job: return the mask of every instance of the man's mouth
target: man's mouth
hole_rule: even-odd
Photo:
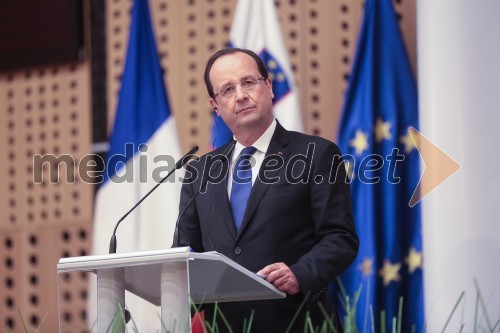
[[[246,107],[245,107],[236,111],[236,114],[238,114],[242,112],[248,111],[256,107],[252,106],[248,106]]]

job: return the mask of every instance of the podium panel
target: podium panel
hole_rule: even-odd
[[[277,289],[273,285],[226,257],[216,252],[200,253],[192,253],[188,247],[163,250],[76,257],[61,259],[57,266],[58,274],[76,271],[87,271],[97,274],[98,294],[98,332],[105,332],[113,323],[115,331],[123,332],[125,328],[116,323],[116,312],[126,303],[125,294],[126,290],[161,308],[161,327],[176,332],[190,332],[190,299],[196,303],[205,303],[283,298],[287,295]]]

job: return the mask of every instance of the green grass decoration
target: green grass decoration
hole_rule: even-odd
[[[487,311],[487,303],[481,292],[476,279],[473,280],[476,289],[475,296],[474,320],[472,330],[467,330],[476,333],[481,332],[495,333],[500,327],[500,318],[493,323]],[[360,285],[353,298],[347,295],[345,289],[339,279],[339,291],[337,295],[346,312],[344,319],[344,325],[345,333],[360,333],[356,323],[356,311],[362,288]],[[215,302],[213,318],[203,320],[200,312],[203,304],[197,306],[190,298],[190,306],[194,311],[194,316],[198,318],[202,326],[204,333],[219,333],[219,328],[217,324],[217,318],[219,317],[228,331],[232,333],[233,329],[222,312],[219,305]],[[322,304],[317,303],[325,319],[319,327],[314,326],[308,310],[304,322],[303,333],[338,333],[334,325],[333,319],[326,311]],[[106,333],[112,333],[125,331],[139,333],[133,317],[130,318],[131,323],[126,323],[123,306],[118,305]],[[400,296],[397,317],[392,318],[392,333],[402,333],[404,299]],[[445,333],[452,319],[456,314],[459,307],[465,300],[465,291],[463,291],[458,298],[441,332]],[[369,305],[369,319],[364,319],[362,333],[366,333],[366,326],[370,327],[372,332],[375,332],[375,326],[373,306]],[[252,310],[250,317],[243,321],[243,333],[251,333],[252,324],[255,314]],[[306,296],[293,317],[286,331],[288,333],[297,319],[305,304],[309,295]],[[387,327],[386,311],[382,310],[380,314],[380,333],[386,333]],[[172,323],[174,327],[168,328],[159,316],[162,333],[176,333],[176,322]],[[24,333],[30,333],[25,320],[18,308],[17,310]],[[41,333],[40,328],[49,313],[46,313],[33,333]],[[462,312],[462,322],[459,332],[463,332],[465,328],[464,316]],[[11,327],[5,325],[5,332],[10,333],[14,332]],[[98,320],[95,320],[89,332],[93,332]],[[416,326],[414,323],[411,327],[411,333],[416,333]],[[421,333],[426,333],[427,322],[425,322]],[[487,327],[480,325],[483,321]],[[462,307],[463,313],[466,307]]]
[[[456,310],[458,306],[463,298],[465,294],[465,291],[463,291],[459,297],[457,301],[454,306],[454,307],[445,324],[442,331],[444,333]]]
[[[22,315],[18,307],[17,311],[21,321],[23,327],[25,332],[28,332],[28,330],[26,326],[26,324]]]
[[[385,310],[382,310],[380,315],[380,319],[381,331],[379,332],[386,332],[386,315]]]
[[[370,305],[370,310],[371,326],[371,331],[374,332],[375,332],[375,324],[373,311],[373,307],[374,306]],[[365,330],[364,332],[366,332]]]
[[[291,321],[285,332],[285,333],[289,333],[293,325],[297,318],[305,303],[309,296],[309,292],[304,298],[299,306],[299,307]]]
[[[222,320],[224,324],[228,330],[229,333],[233,333],[233,331],[229,323],[224,315],[220,309],[216,304],[217,311]]]
[[[475,287],[477,291],[477,297],[479,300],[479,304],[481,305],[482,311],[486,321],[487,327],[488,332],[493,332],[493,330],[491,322],[489,316],[487,312],[487,308],[483,298],[478,284],[476,278],[473,279],[473,280]]]
[[[331,332],[336,333],[338,333],[333,323],[332,318],[330,318],[326,311],[321,303],[318,303],[318,305],[325,319],[324,323],[323,321],[323,326],[326,326],[327,330],[329,326]]]
[[[365,301],[366,306],[365,309],[365,316],[363,324],[363,332],[366,332],[366,329],[368,317],[368,312],[366,307],[368,307],[369,305],[368,298],[369,300],[370,290],[370,285],[371,275],[368,279],[367,284],[367,289]],[[373,322],[373,313],[371,313],[372,324],[372,332],[374,332],[373,327],[374,323]],[[371,312],[373,310],[371,305],[370,305]]]
[[[400,297],[399,304],[398,312],[397,329],[397,333],[401,333],[402,318],[403,302],[403,297]],[[394,326],[393,327],[394,329]]]
[[[244,333],[250,333],[251,331],[251,327],[253,320],[254,314],[254,310],[252,310],[250,318],[248,322],[248,326],[247,330],[243,330]]]

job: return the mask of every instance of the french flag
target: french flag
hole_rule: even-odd
[[[273,111],[276,118],[286,129],[300,132],[304,131],[300,107],[298,92],[294,82],[293,75],[281,31],[275,5],[273,0],[239,0],[236,7],[230,37],[230,47],[249,49],[255,52],[264,62],[268,71],[273,84],[273,92],[275,96],[273,103]],[[216,149],[232,140],[232,134],[221,118],[216,115],[212,133],[213,144]]]
[[[135,0],[133,6],[128,47],[119,96],[117,109],[104,171],[104,180],[96,195],[94,217],[93,254],[108,254],[109,241],[117,221],[173,168],[176,160],[181,156],[175,122],[170,110],[168,99],[158,55],[147,0]],[[117,252],[128,252],[169,248],[172,243],[179,202],[181,183],[178,178],[183,175],[176,172],[154,192],[131,214],[123,222],[117,232]],[[126,297],[126,307],[130,311],[133,321],[128,324],[142,332],[156,331],[160,327],[159,309],[127,292]],[[88,320],[91,327],[96,317],[96,300],[90,299]],[[95,297],[95,293],[90,290],[89,297]]]

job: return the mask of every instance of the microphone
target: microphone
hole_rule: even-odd
[[[209,174],[207,177],[202,183],[199,189],[196,193],[190,200],[179,215],[175,225],[175,233],[174,238],[175,242],[172,247],[178,247],[180,242],[180,233],[178,228],[180,220],[192,203],[201,192],[206,185],[212,174],[211,174],[209,170]],[[236,140],[233,140],[222,154],[227,158],[234,148],[236,144]],[[224,162],[220,161],[221,163],[216,166],[214,172],[218,170],[222,166]]]
[[[109,254],[113,254],[116,253],[117,244],[116,233],[118,227],[123,220],[138,206],[154,191],[163,183],[164,183],[169,176],[176,170],[182,168],[194,155],[198,151],[199,147],[195,146],[179,160],[176,163],[174,168],[164,177],[160,181],[157,185],[156,185],[145,195],[126,213],[122,216],[116,224],[110,241],[109,250]]]

